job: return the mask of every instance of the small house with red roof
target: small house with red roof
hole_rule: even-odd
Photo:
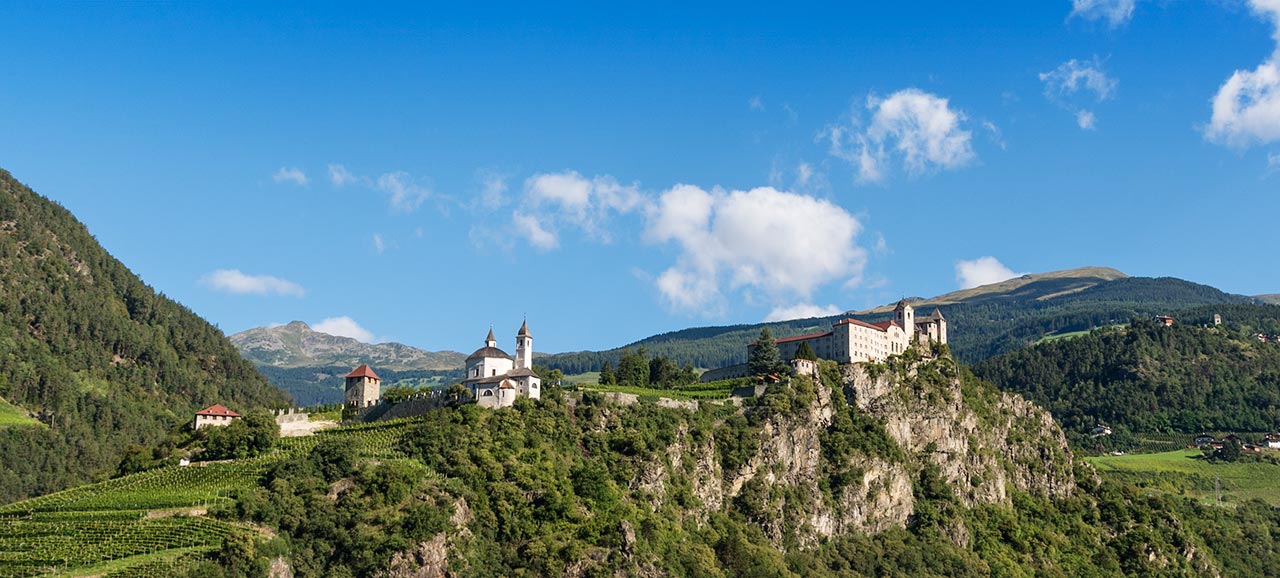
[[[241,415],[220,404],[216,404],[196,412],[193,425],[193,429],[197,430],[207,426],[224,426],[229,425],[235,420],[241,418]]]
[[[362,364],[345,376],[345,402],[348,407],[361,408],[377,405],[380,399],[380,379],[368,364]]]

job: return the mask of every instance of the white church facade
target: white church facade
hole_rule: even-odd
[[[935,342],[947,344],[947,322],[938,308],[928,317],[916,318],[913,307],[903,299],[895,307],[893,320],[873,324],[850,318],[844,318],[834,323],[829,331],[776,339],[781,360],[792,360],[801,344],[807,341],[817,357],[844,363],[871,361],[882,361],[891,355],[903,353],[913,342],[924,343]],[[752,349],[757,344],[751,343],[747,348]]]
[[[522,396],[540,399],[541,380],[532,370],[532,338],[525,321],[516,335],[516,353],[514,357],[499,349],[491,328],[485,340],[485,346],[475,351],[466,359],[465,366],[466,375],[463,384],[470,392],[478,405],[493,408],[513,406],[516,398]]]

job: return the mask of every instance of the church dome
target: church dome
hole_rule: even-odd
[[[467,361],[484,358],[500,358],[511,359],[511,356],[499,348],[486,346],[478,349],[466,358]]]

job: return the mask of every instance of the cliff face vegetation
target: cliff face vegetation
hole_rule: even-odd
[[[393,443],[397,451],[369,460],[337,431],[310,451],[270,467],[259,488],[239,493],[234,506],[214,515],[273,528],[280,537],[258,549],[260,567],[283,556],[296,576],[560,576],[643,576],[1100,575],[1162,573],[1212,575],[1240,568],[1215,557],[1211,535],[1274,523],[1280,516],[1251,504],[1209,517],[1192,506],[1101,481],[1088,467],[1073,462],[1062,433],[1044,411],[975,379],[943,351],[936,356],[905,355],[886,364],[842,369],[826,363],[818,380],[802,377],[769,388],[767,394],[742,408],[705,404],[693,411],[644,403],[619,405],[596,395],[547,390],[542,399],[495,411],[468,405],[428,413]]]
[[[154,292],[118,261],[111,257],[67,210],[36,194],[0,169],[0,398],[25,410],[40,424],[0,427],[0,503],[83,483],[99,471],[114,470],[129,444],[154,445],[170,430],[204,405],[221,402],[241,409],[285,402],[282,394],[245,362],[221,332],[184,307]]]

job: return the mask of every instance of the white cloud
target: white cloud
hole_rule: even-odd
[[[1112,98],[1119,82],[1110,77],[1103,71],[1100,60],[1096,57],[1091,61],[1069,60],[1051,71],[1038,74],[1045,88],[1045,96],[1060,107],[1073,113],[1080,128],[1086,130],[1095,130],[1097,123],[1096,114],[1087,107]]]
[[[501,175],[492,171],[484,170],[477,172],[476,177],[481,186],[479,202],[480,206],[486,209],[495,209],[507,204],[506,193],[508,189],[506,179]]]
[[[354,185],[383,192],[389,195],[389,204],[394,212],[409,213],[418,209],[432,194],[431,188],[405,171],[396,171],[384,173],[375,178],[353,173],[342,164],[329,164],[327,168],[331,183],[338,188]]]
[[[1081,110],[1076,113],[1077,124],[1080,128],[1086,130],[1096,130],[1096,117],[1091,111],[1085,110]]]
[[[373,236],[373,241],[376,253],[379,255],[383,254],[386,247],[383,237],[380,233],[375,233]]]
[[[342,164],[329,164],[327,167],[331,183],[335,186],[340,187],[355,183],[360,179],[346,169]]]
[[[318,332],[336,336],[348,337],[364,343],[374,343],[374,333],[360,326],[353,318],[346,316],[327,318],[318,323],[312,324],[311,328]]]
[[[1072,0],[1073,9],[1069,17],[1080,17],[1091,20],[1105,20],[1113,28],[1117,27],[1128,22],[1132,17],[1137,0]]]
[[[515,213],[512,217],[514,223],[517,231],[528,239],[537,248],[544,251],[553,249],[559,246],[559,242],[557,236],[543,228],[536,217],[530,215],[526,215]]]
[[[748,102],[749,109],[755,111],[764,111],[765,107],[761,98],[759,95],[757,95],[750,98]]]
[[[1108,100],[1113,94],[1118,84],[1116,80],[1108,77],[1102,69],[1099,61],[1096,57],[1092,62],[1084,62],[1074,59],[1069,60],[1051,71],[1039,75],[1040,80],[1045,84],[1046,95],[1052,98],[1069,96],[1082,91],[1088,91],[1093,93],[1097,101]]]
[[[704,190],[692,185],[679,185],[663,193],[656,205],[650,207],[645,238],[654,243],[676,242],[682,249],[674,265],[658,276],[657,285],[665,300],[678,310],[709,312],[722,308],[725,290],[741,289],[761,293],[774,303],[783,304],[808,299],[818,285],[860,277],[866,262],[866,251],[854,242],[862,225],[842,208],[824,200],[765,187],[744,191]]]
[[[996,283],[1022,275],[1011,270],[995,258],[991,256],[986,256],[971,260],[961,260],[956,262],[955,267],[956,279],[962,289],[966,289]]]
[[[899,158],[909,175],[917,176],[936,169],[955,169],[963,167],[976,158],[971,143],[971,132],[962,128],[966,115],[951,108],[948,99],[913,88],[898,91],[883,99],[873,96],[868,97],[866,107],[873,112],[869,123],[863,131],[856,121],[848,127],[830,126],[822,135],[830,141],[829,153],[855,164],[860,182],[879,182],[886,178],[888,165],[894,157]]]
[[[605,175],[587,179],[575,171],[566,171],[558,173],[545,173],[532,176],[525,183],[526,205],[522,213],[536,219],[537,229],[555,238],[559,227],[570,226],[579,228],[589,236],[603,242],[611,242],[611,236],[606,225],[611,215],[629,213],[644,205],[645,199],[636,184],[623,185],[611,176]],[[536,232],[526,220],[523,232],[528,236]]]
[[[1212,142],[1233,147],[1244,148],[1258,144],[1268,144],[1280,140],[1280,0],[1250,0],[1250,6],[1256,14],[1270,21],[1274,27],[1273,36],[1277,43],[1277,48],[1268,59],[1253,70],[1236,70],[1220,88],[1212,100],[1212,117],[1205,131],[1205,137]]]
[[[204,275],[200,280],[203,285],[212,289],[235,294],[278,295],[301,297],[305,296],[306,291],[299,285],[290,281],[267,275],[248,275],[234,269],[220,269]]]
[[[802,186],[807,185],[814,173],[813,166],[805,162],[800,162],[797,167],[797,174],[796,181],[798,185]]]
[[[281,167],[273,176],[273,181],[278,183],[285,182],[291,182],[300,186],[306,186],[310,180],[301,169],[294,167]]]
[[[429,189],[419,184],[407,173],[402,170],[390,173],[385,173],[377,178],[377,188],[391,195],[390,202],[393,209],[399,212],[411,212],[417,209],[431,194]]]
[[[805,319],[817,317],[827,317],[836,315],[842,313],[844,310],[834,305],[820,306],[806,303],[787,307],[774,307],[763,321],[768,322],[784,321],[796,319]]]

